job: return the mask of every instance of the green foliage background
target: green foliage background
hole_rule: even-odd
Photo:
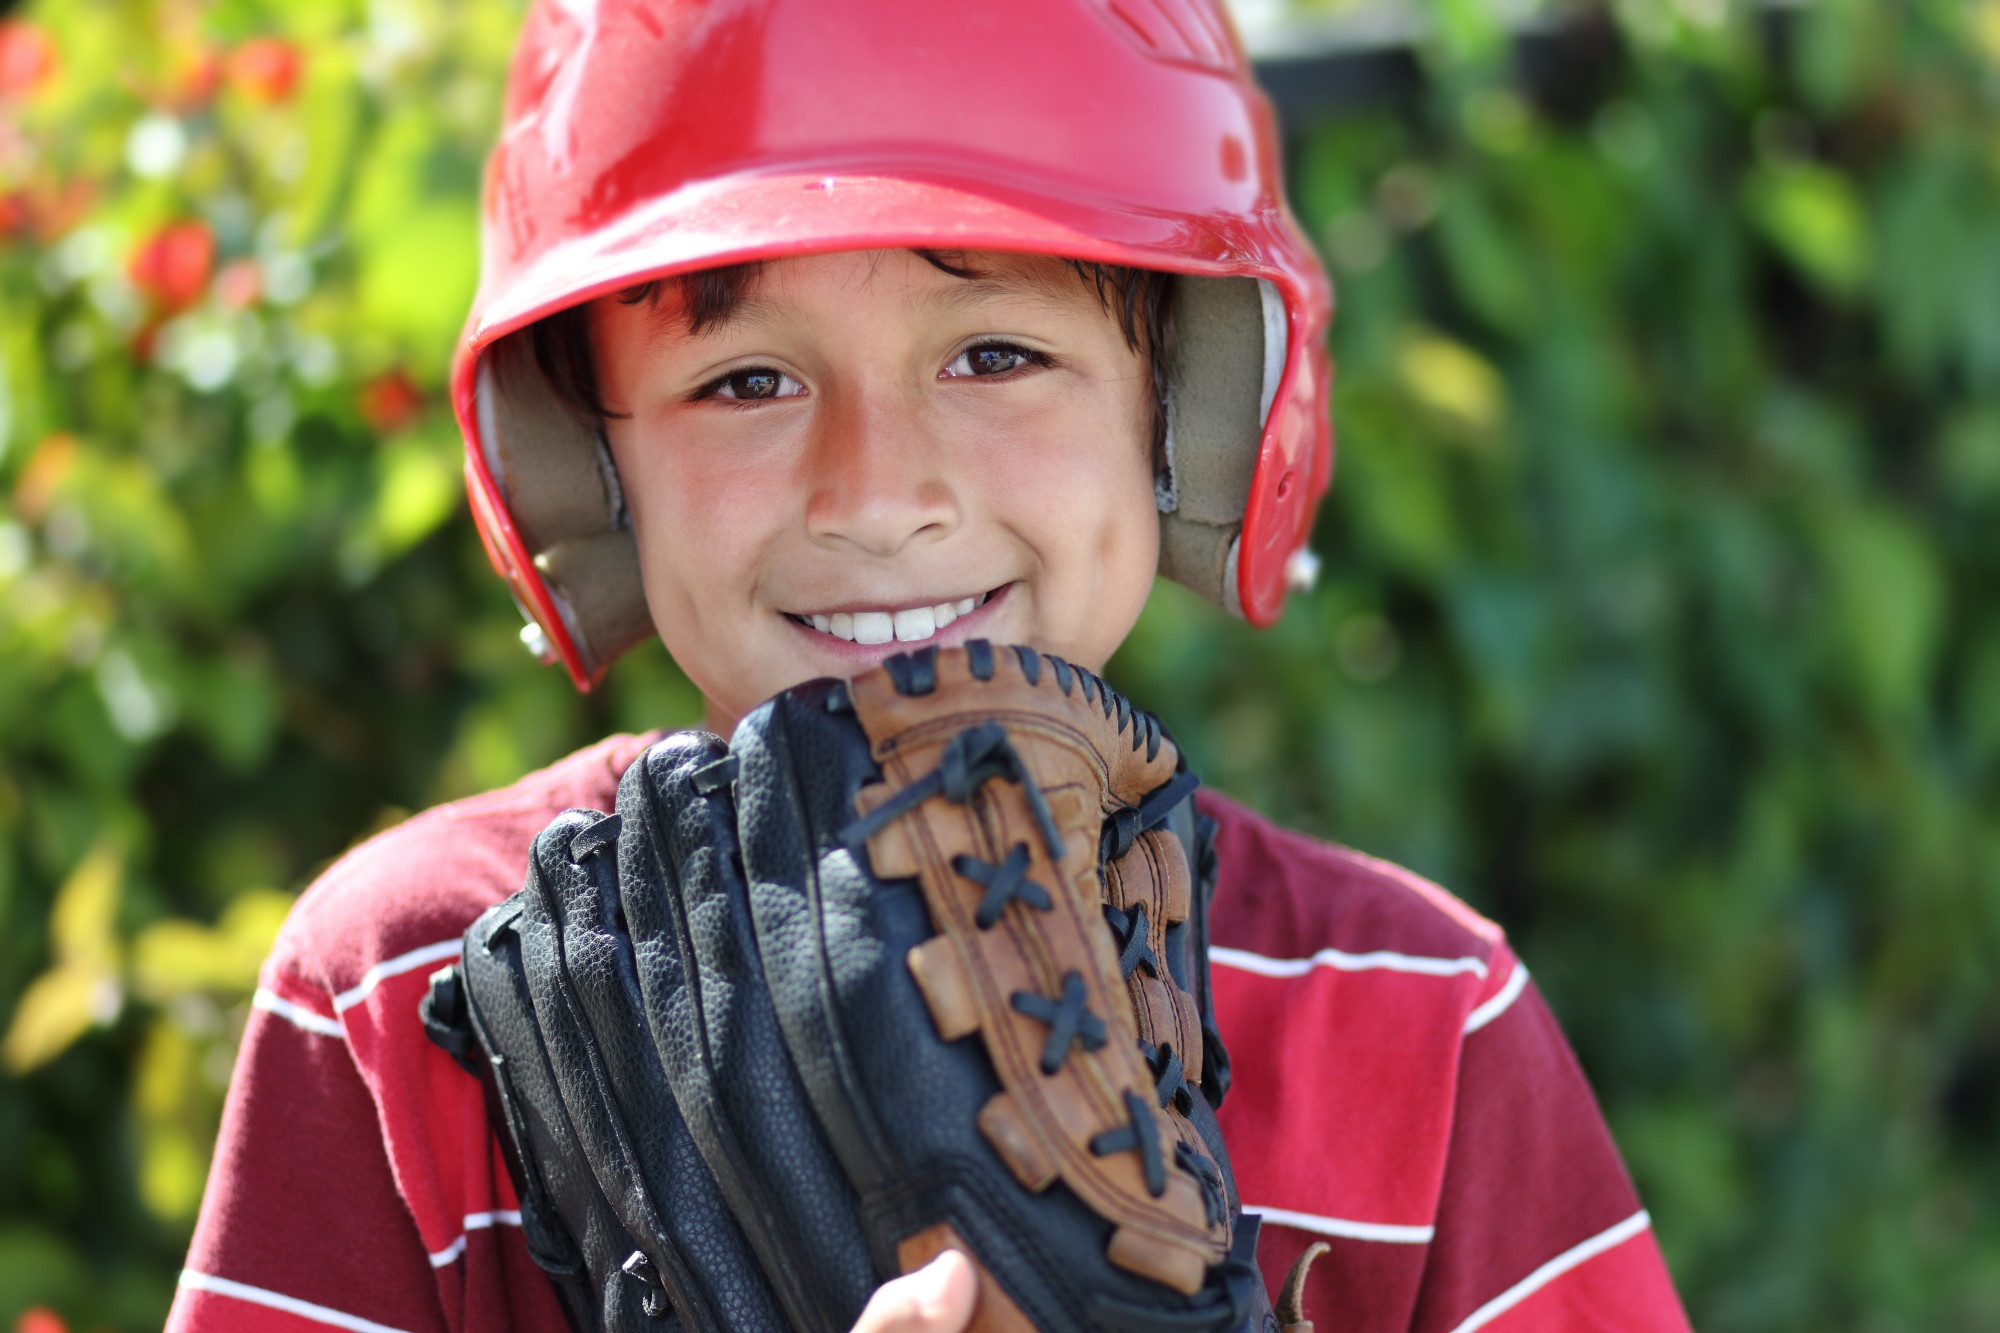
[[[1509,927],[1594,1078],[1698,1326],[1712,1330],[2000,1328],[2000,996],[2000,603],[2000,5],[1990,0],[1824,0],[1779,23],[1713,0],[1635,3],[1600,21],[1617,48],[1531,98],[1484,5],[1440,1],[1415,103],[1292,127],[1294,197],[1337,273],[1339,480],[1316,537],[1328,577],[1262,636],[1163,587],[1111,674],[1176,725],[1212,780],[1285,820],[1431,873]],[[347,844],[417,807],[506,781],[611,729],[691,724],[699,703],[655,644],[633,655],[587,700],[529,660],[462,508],[442,374],[475,277],[476,187],[518,9],[512,0],[69,0],[19,12],[55,45],[57,71],[0,95],[0,1023],[0,1321],[39,1304],[88,1329],[156,1327],[170,1298],[256,966],[289,898]],[[226,271],[177,312],[150,303],[128,264],[147,236],[191,218],[207,225]],[[280,37],[303,59],[296,88],[259,87],[232,57],[253,36]]]

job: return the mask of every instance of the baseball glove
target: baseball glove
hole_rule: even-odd
[[[970,1253],[980,1276],[975,1328],[1263,1333],[1274,1324],[1214,1114],[1227,1078],[1208,1003],[1204,885],[1189,872],[1194,779],[1162,728],[1091,674],[1053,657],[979,642],[899,656],[851,682],[817,681],[786,692],[744,720],[731,743],[683,732],[654,746],[623,776],[614,813],[567,811],[536,839],[526,887],[472,925],[461,964],[434,977],[424,1021],[488,1086],[497,1122],[507,1125],[526,1238],[579,1328],[846,1332],[877,1285],[953,1247]]]

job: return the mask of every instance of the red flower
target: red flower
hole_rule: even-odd
[[[245,41],[230,55],[228,72],[231,84],[239,93],[256,102],[274,104],[288,100],[294,92],[301,72],[302,59],[298,48],[286,41],[271,37],[256,37]]]
[[[128,273],[135,286],[150,297],[156,305],[169,312],[183,310],[198,300],[207,284],[214,265],[216,244],[213,234],[204,222],[182,221],[165,226],[142,243],[130,261]]]
[[[361,387],[357,400],[357,408],[364,422],[379,434],[391,434],[410,424],[424,405],[422,392],[403,370],[397,369],[375,377]]]
[[[40,90],[58,71],[58,57],[54,43],[41,29],[23,20],[0,20],[0,99],[25,98]]]

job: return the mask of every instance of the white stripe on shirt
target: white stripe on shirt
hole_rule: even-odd
[[[335,1013],[342,1013],[363,1001],[381,981],[439,960],[457,957],[462,949],[462,938],[455,937],[428,945],[376,964],[365,972],[357,985],[336,995],[334,999]]]
[[[1326,1217],[1287,1210],[1245,1204],[1241,1211],[1260,1215],[1268,1222],[1324,1235],[1367,1241],[1407,1244],[1427,1244],[1433,1239],[1435,1228],[1430,1226],[1395,1225]]]
[[[1476,1008],[1468,1015],[1462,1032],[1468,1035],[1480,1029],[1498,1017],[1510,1007],[1524,990],[1528,977],[1527,969],[1517,961],[1514,971],[1499,992]]]
[[[1454,1329],[1451,1333],[1473,1333],[1518,1304],[1556,1278],[1620,1244],[1650,1226],[1649,1214],[1643,1210],[1550,1260],[1514,1286],[1480,1307]]]
[[[1316,967],[1328,967],[1342,971],[1384,970],[1442,977],[1468,973],[1483,979],[1488,975],[1485,960],[1471,956],[1452,958],[1411,955],[1389,951],[1375,951],[1357,954],[1330,948],[1322,949],[1307,958],[1278,959],[1230,948],[1211,946],[1209,956],[1211,963],[1269,977],[1286,978],[1304,975]]]
[[[466,1249],[469,1231],[489,1228],[501,1224],[515,1226],[522,1225],[520,1212],[516,1210],[495,1210],[465,1215],[462,1222],[463,1230],[459,1236],[441,1250],[427,1255],[432,1268],[442,1268],[460,1257]]]
[[[291,1314],[323,1324],[357,1333],[402,1333],[402,1331],[373,1321],[275,1292],[184,1268],[179,1278],[179,1286],[228,1297]]]
[[[344,1040],[345,1032],[339,1021],[282,998],[270,990],[260,987],[253,994],[252,1005],[288,1022],[305,1031]]]

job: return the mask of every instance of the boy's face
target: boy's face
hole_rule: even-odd
[[[743,715],[774,693],[816,676],[853,676],[899,650],[976,638],[1029,644],[1099,671],[1139,616],[1156,570],[1158,533],[1153,487],[1150,368],[1090,287],[1058,259],[983,253],[949,258],[959,277],[906,250],[800,257],[765,264],[728,315],[692,334],[671,283],[659,303],[599,299],[589,312],[602,398],[614,413],[607,430],[639,548],[649,609],[668,650],[707,699],[709,727],[726,735]]]

